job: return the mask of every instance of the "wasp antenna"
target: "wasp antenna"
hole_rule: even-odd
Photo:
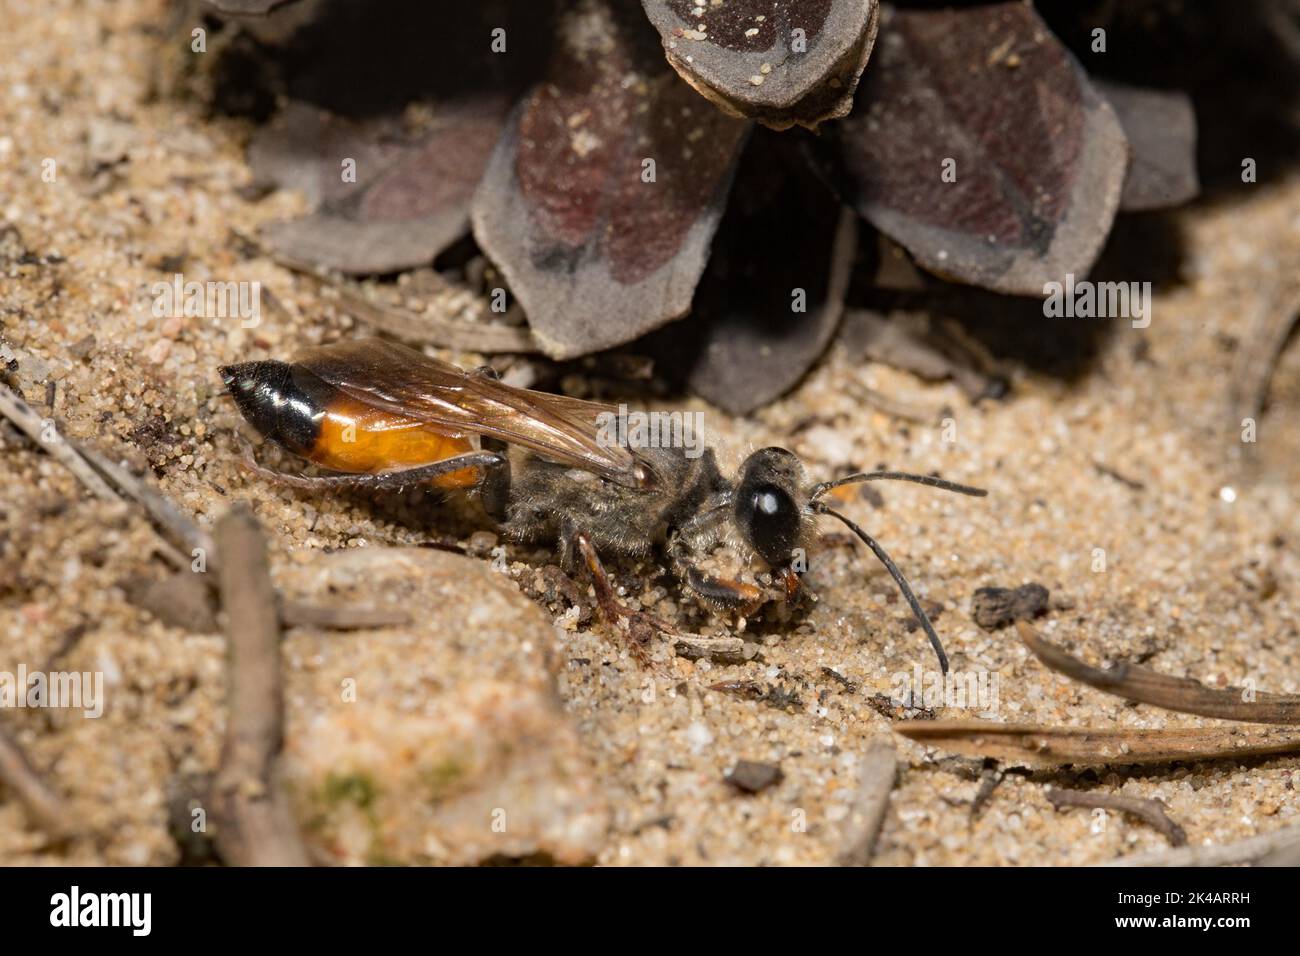
[[[987,490],[946,480],[932,476],[901,472],[881,471],[852,474],[832,481],[820,483],[812,489],[811,498],[815,500],[831,490],[845,485],[873,480],[898,480],[914,482],[947,491],[978,497],[982,497],[988,494]]]
[[[844,524],[868,546],[893,577],[901,592],[926,634],[938,658],[942,673],[946,675],[949,670],[948,658],[936,631],[902,573],[881,545],[877,542],[859,526],[843,514],[819,502],[814,509],[819,513],[833,516]]]

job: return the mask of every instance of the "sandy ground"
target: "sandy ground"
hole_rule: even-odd
[[[1039,581],[1073,605],[1044,619],[1042,633],[1092,661],[1141,656],[1154,668],[1219,686],[1252,680],[1263,691],[1300,692],[1296,578],[1299,349],[1283,360],[1249,469],[1226,402],[1236,345],[1247,336],[1275,275],[1300,259],[1300,177],[1181,213],[1185,281],[1157,294],[1150,328],[1115,327],[1091,373],[1073,385],[1020,372],[1009,401],[972,407],[956,389],[833,355],[795,393],[751,420],[734,420],[696,403],[730,467],[749,449],[781,443],[802,455],[817,478],[879,464],[986,485],[991,496],[977,501],[904,485],[881,487],[883,507],[854,496],[844,507],[893,552],[936,617],[956,670],[996,675],[997,696],[984,707],[942,709],[941,716],[1124,727],[1191,726],[1209,722],[1125,703],[1050,674],[1008,631],[984,632],[970,619],[970,596],[977,587]],[[197,106],[157,95],[159,2],[6,1],[0,38],[0,342],[29,403],[65,423],[67,431],[143,465],[181,506],[207,524],[235,500],[249,500],[269,532],[279,580],[318,552],[416,543],[475,530],[474,510],[409,495],[394,503],[273,488],[236,467],[238,418],[214,370],[224,362],[285,355],[301,345],[353,334],[352,322],[237,239],[301,208],[293,194],[244,199],[246,124],[205,120]],[[796,628],[757,627],[762,660],[731,666],[672,659],[672,679],[655,683],[597,629],[542,628],[562,707],[608,804],[608,825],[589,842],[600,864],[821,864],[837,857],[862,750],[890,724],[868,701],[932,659],[884,571],[837,537],[811,555],[807,582],[820,600]],[[0,431],[0,670],[45,663],[106,673],[111,705],[97,721],[62,711],[0,713],[6,727],[102,836],[56,849],[28,824],[17,802],[0,791],[0,863],[173,863],[181,855],[166,825],[169,780],[213,770],[220,747],[224,642],[163,624],[127,600],[124,582],[156,572],[153,533],[136,513],[93,501],[65,470],[9,429]],[[1046,782],[1163,799],[1193,844],[1233,840],[1297,823],[1297,758],[1006,779],[974,822],[967,806],[978,785],[970,767],[898,738],[903,770],[878,847],[884,864],[1084,864],[1165,845],[1164,837],[1134,821],[1052,809],[1042,794]],[[179,267],[189,279],[260,280],[279,303],[255,330],[231,321],[155,319],[150,288]],[[952,432],[900,422],[862,405],[850,383],[953,410]],[[382,683],[422,664],[400,648],[367,659],[365,635],[343,635],[358,668]],[[780,765],[783,779],[755,796],[736,792],[722,777],[738,758]],[[706,688],[727,680],[759,681],[794,693],[784,709]],[[654,579],[641,596],[668,617],[684,613]],[[511,547],[512,576],[523,579],[538,551]],[[310,646],[286,651],[291,672],[313,667]],[[42,180],[43,160],[56,161],[54,182]],[[629,583],[646,569],[615,568]],[[460,632],[458,653],[477,653]],[[1141,483],[1131,488],[1098,465]]]

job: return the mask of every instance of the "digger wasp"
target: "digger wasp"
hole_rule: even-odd
[[[801,459],[783,448],[767,447],[749,454],[732,478],[721,473],[712,448],[692,457],[673,447],[632,448],[600,440],[599,419],[614,410],[608,405],[507,385],[488,367],[467,371],[391,341],[365,338],[309,349],[290,361],[256,361],[223,367],[220,374],[244,417],[262,436],[334,474],[314,477],[284,475],[250,463],[255,471],[296,487],[319,490],[346,488],[393,489],[416,485],[476,491],[487,514],[513,539],[556,542],[566,572],[584,567],[591,578],[600,612],[611,626],[625,620],[640,654],[652,633],[673,634],[670,624],[622,604],[600,556],[666,557],[687,589],[712,608],[750,613],[769,598],[761,587],[701,571],[700,558],[724,540],[738,543],[745,554],[767,566],[788,603],[800,594],[800,578],[793,559],[815,541],[818,517],[829,516],[841,522],[871,550],[889,572],[928,637],[945,674],[949,664],[938,635],[903,574],[882,547],[858,525],[826,503],[827,493],[844,485],[875,480],[905,480],[964,495],[983,496],[987,491],[930,476],[888,471],[858,473],[820,483],[810,483]]]

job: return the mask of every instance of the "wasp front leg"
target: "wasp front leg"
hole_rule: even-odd
[[[771,599],[770,590],[732,578],[721,577],[704,572],[696,564],[697,546],[700,541],[712,543],[708,526],[693,527],[687,526],[686,532],[675,536],[670,545],[670,553],[681,579],[706,605],[723,612],[734,612],[743,616],[750,616]],[[773,569],[774,582],[779,591],[780,599],[788,606],[793,606],[800,596],[801,584],[798,574],[789,566]]]
[[[719,611],[734,612],[747,616],[755,611],[764,603],[765,595],[761,589],[737,580],[718,577],[702,571],[697,565],[697,556],[705,552],[717,542],[720,528],[729,509],[729,501],[723,500],[707,508],[672,535],[669,544],[669,552],[680,579],[707,605]]]
[[[678,633],[672,625],[647,612],[630,608],[620,601],[612,581],[588,535],[580,531],[570,531],[564,535],[565,548],[571,554],[575,551],[591,578],[600,614],[611,627],[621,631],[620,622],[626,622],[626,634],[631,638],[629,645],[633,655],[642,666],[655,670],[659,669],[650,658],[647,645],[656,633],[670,638]]]
[[[709,575],[694,566],[686,566],[684,570],[683,580],[696,595],[708,605],[720,611],[735,612],[743,616],[750,616],[765,603],[767,595],[760,587],[737,580]]]

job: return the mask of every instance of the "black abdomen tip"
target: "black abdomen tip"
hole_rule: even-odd
[[[313,376],[295,374],[295,368],[284,362],[269,360],[224,366],[219,369],[223,381],[246,420],[264,436],[300,454],[309,452],[317,440],[320,420],[325,411],[327,393],[332,390]]]

